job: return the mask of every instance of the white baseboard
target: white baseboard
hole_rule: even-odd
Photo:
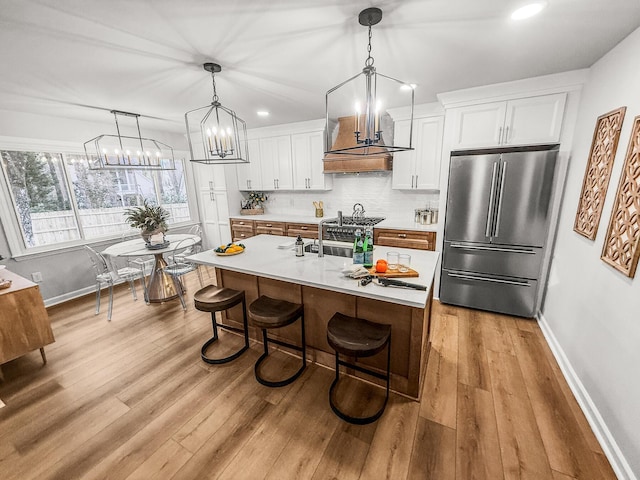
[[[91,293],[95,293],[95,285],[90,286],[85,288],[54,297],[49,298],[44,301],[45,307],[53,306]]]
[[[564,376],[578,403],[618,478],[622,480],[638,480],[620,449],[616,441],[580,379],[576,373],[557,340],[544,316],[540,312],[537,319],[541,329]]]

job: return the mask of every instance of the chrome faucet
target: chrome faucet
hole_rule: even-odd
[[[334,219],[324,219],[319,222],[318,227],[318,257],[324,257],[323,244],[323,225],[333,220]]]

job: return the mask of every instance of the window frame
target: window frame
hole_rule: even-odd
[[[41,257],[56,253],[75,249],[82,245],[104,244],[111,240],[121,238],[122,234],[112,234],[88,239],[84,238],[84,231],[80,220],[78,207],[75,192],[71,185],[69,172],[67,168],[67,155],[85,155],[82,145],[77,143],[61,141],[10,137],[0,136],[0,150],[13,151],[39,152],[57,154],[62,156],[63,171],[69,192],[72,207],[76,220],[80,239],[28,248],[25,244],[18,218],[9,180],[6,170],[0,166],[0,219],[7,241],[12,259],[19,261],[23,259]],[[178,228],[191,225],[200,222],[196,196],[191,169],[188,165],[188,160],[180,152],[176,152],[183,163],[184,180],[190,219],[186,221],[171,224],[171,228]],[[159,194],[159,180],[155,174],[153,178],[155,192]]]

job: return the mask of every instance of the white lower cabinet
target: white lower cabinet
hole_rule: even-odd
[[[566,99],[566,93],[553,94],[527,97],[518,99],[452,108],[447,111],[447,115],[452,115],[453,140],[451,146],[452,150],[487,147],[555,143],[559,143]]]
[[[392,189],[405,189],[434,190],[439,189],[441,156],[443,135],[443,128],[444,120],[442,116],[434,116],[414,119],[413,130],[413,142],[414,150],[399,152],[394,153],[392,185]],[[394,123],[394,137],[399,138],[409,138],[410,120],[401,120]]]
[[[331,188],[332,176],[326,176],[323,172],[324,140],[324,132],[315,132],[295,134],[291,136],[293,172],[293,186],[294,190],[326,190]]]

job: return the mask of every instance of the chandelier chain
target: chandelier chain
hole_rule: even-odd
[[[368,44],[367,48],[368,56],[365,62],[365,66],[370,67],[374,64],[374,59],[371,55],[371,49],[372,31],[372,27],[371,23],[369,23],[368,28]]]
[[[215,76],[214,72],[211,72],[212,79],[213,91],[212,103],[217,103],[219,99],[218,95],[217,94],[216,87]]]

